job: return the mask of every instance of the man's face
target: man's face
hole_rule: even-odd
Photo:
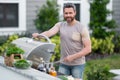
[[[76,12],[72,9],[74,8],[65,8],[64,11],[64,18],[68,23],[72,22],[75,18]]]

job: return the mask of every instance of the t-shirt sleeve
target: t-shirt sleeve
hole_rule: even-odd
[[[82,41],[86,40],[90,40],[90,36],[88,28],[84,26],[82,26],[82,30],[81,34],[82,38]]]

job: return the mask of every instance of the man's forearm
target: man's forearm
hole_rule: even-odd
[[[77,59],[83,56],[85,56],[91,52],[91,48],[85,48],[79,52],[75,54],[73,54],[73,59]]]
[[[51,37],[50,33],[48,32],[50,31],[46,31],[40,34],[44,35],[48,37]]]

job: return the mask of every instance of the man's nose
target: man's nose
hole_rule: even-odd
[[[70,14],[67,14],[67,16],[70,16]]]

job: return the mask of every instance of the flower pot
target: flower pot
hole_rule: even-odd
[[[17,60],[23,59],[23,55],[21,54],[12,54],[9,56],[5,56],[4,58],[4,62],[6,65],[7,66],[13,67],[11,66],[13,66],[13,62]],[[17,57],[17,58],[16,59],[16,57]]]

